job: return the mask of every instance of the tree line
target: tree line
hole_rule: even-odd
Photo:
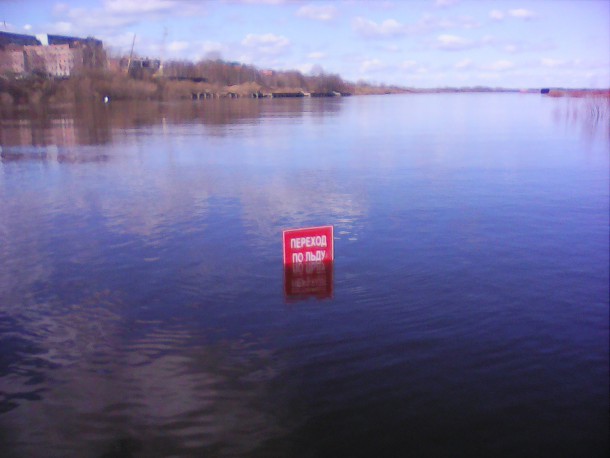
[[[332,92],[353,92],[353,84],[345,82],[338,74],[325,73],[321,68],[307,76],[296,70],[283,71],[267,70],[261,70],[254,66],[235,62],[229,62],[217,59],[215,60],[202,60],[195,63],[188,61],[169,61],[163,65],[162,76],[170,79],[203,81],[224,86],[233,86],[248,83],[255,83],[264,87],[283,90],[302,89],[311,92],[327,93]]]

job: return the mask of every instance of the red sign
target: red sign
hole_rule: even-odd
[[[315,297],[318,299],[330,298],[333,294],[333,262],[308,262],[304,263],[295,263],[284,267],[284,282],[286,299],[291,300],[295,300],[306,299],[310,297]]]
[[[310,262],[332,262],[334,259],[333,226],[316,227],[287,230],[283,231],[283,259],[284,265],[289,265]]]

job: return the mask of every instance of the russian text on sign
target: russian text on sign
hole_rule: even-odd
[[[284,264],[288,265],[309,262],[332,262],[334,258],[333,239],[333,226],[320,226],[318,227],[312,227],[287,230],[283,231],[283,238]]]
[[[327,240],[325,235],[320,236],[312,237],[303,237],[291,239],[290,244],[291,242],[291,248],[295,249],[299,249],[305,247],[327,247]]]

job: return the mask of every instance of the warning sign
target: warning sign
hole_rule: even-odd
[[[333,226],[322,226],[288,230],[283,231],[283,259],[284,265],[290,265],[309,262],[332,262],[334,258]]]

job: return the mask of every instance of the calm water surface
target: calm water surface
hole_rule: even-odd
[[[607,456],[609,449],[609,119],[593,119],[581,102],[515,94],[341,97],[321,100],[232,100],[160,105],[118,103],[87,109],[59,109],[1,117],[0,135],[0,455],[4,457],[151,457],[182,456],[236,457],[475,456]],[[286,295],[281,240],[283,228],[334,224],[336,257],[325,298]]]

